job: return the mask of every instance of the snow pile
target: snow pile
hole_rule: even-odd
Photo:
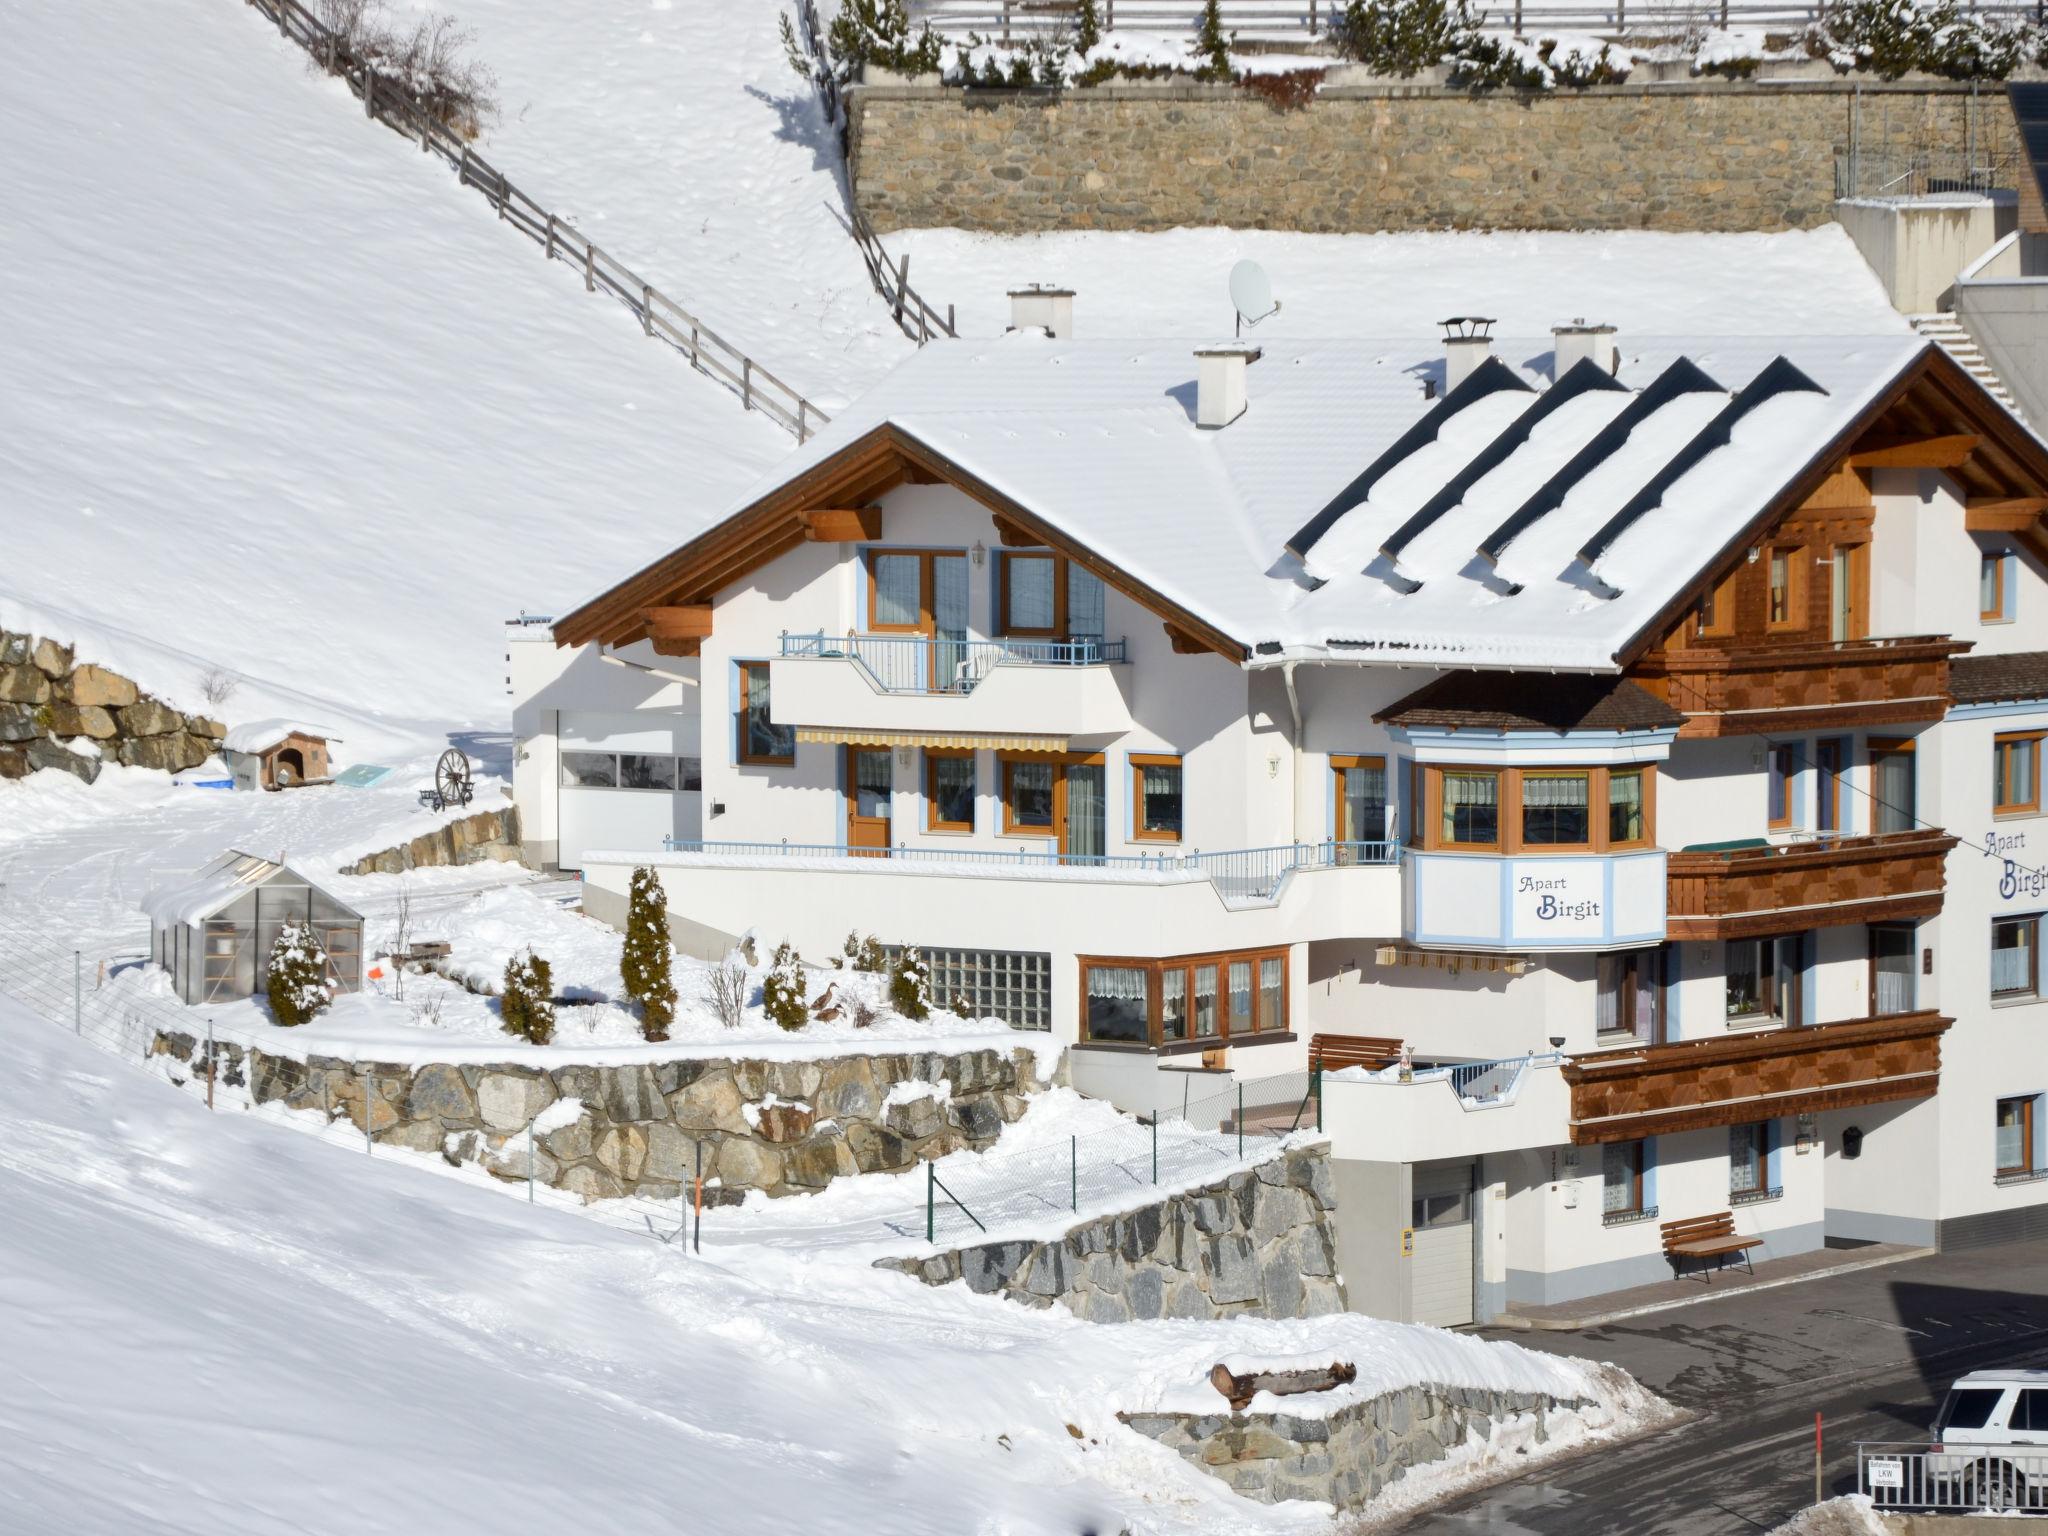
[[[1856,1494],[1834,1498],[1812,1506],[1772,1531],[1768,1536],[1888,1536],[1898,1529],[1885,1521],[1868,1495]]]

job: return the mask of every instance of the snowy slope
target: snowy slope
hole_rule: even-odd
[[[1641,1404],[1576,1361],[1361,1317],[1099,1327],[852,1264],[760,1247],[720,1254],[712,1224],[702,1256],[283,1130],[257,1117],[216,1114],[0,999],[1,1080],[0,1273],[0,1488],[7,1529],[112,1536],[356,1531],[394,1520],[437,1536],[577,1529],[717,1535],[795,1529],[837,1533],[1307,1532],[1328,1529],[1321,1505],[1255,1506],[1117,1423],[1113,1415],[1186,1396],[1214,1361],[1341,1355],[1359,1363],[1361,1390],[1427,1379],[1595,1394],[1625,1413]]]
[[[477,34],[475,51],[499,76],[504,120],[486,136],[485,153],[577,221],[578,227],[743,345],[768,368],[831,412],[912,349],[877,298],[844,221],[838,147],[811,89],[787,64],[776,23],[789,7],[774,0],[583,0],[573,5],[516,0],[464,0],[454,9]]]
[[[0,223],[0,261],[10,278],[6,346],[0,349],[0,499],[9,527],[0,574],[0,624],[21,627],[24,608],[62,611],[64,633],[88,640],[96,624],[281,685],[243,713],[322,713],[310,700],[450,724],[503,722],[501,619],[575,600],[689,531],[691,517],[788,450],[789,438],[639,334],[631,319],[494,223],[489,206],[358,108],[245,7],[222,0],[107,0],[107,4],[11,6],[0,126],[15,217]]]

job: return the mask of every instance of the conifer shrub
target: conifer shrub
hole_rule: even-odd
[[[855,930],[847,935],[839,963],[854,972],[868,974],[882,974],[890,968],[883,947],[873,935],[862,937]]]
[[[1237,78],[1229,54],[1230,37],[1223,29],[1219,0],[1206,0],[1196,36],[1189,49],[1190,56],[1202,61],[1193,73],[1198,82],[1230,84]]]
[[[546,1045],[551,1039],[555,1028],[551,968],[548,963],[527,948],[509,958],[504,974],[500,1010],[505,1032],[537,1045]]]
[[[1464,53],[1479,37],[1478,20],[1465,0],[1349,0],[1341,16],[1332,24],[1330,36],[1340,55],[1385,76],[1409,78]]]
[[[800,1030],[809,1022],[808,981],[800,956],[785,939],[773,952],[768,969],[763,979],[763,1011],[770,1020],[786,1031]]]
[[[650,1042],[667,1041],[676,1010],[677,993],[672,977],[672,953],[668,930],[665,889],[651,867],[635,868],[630,882],[628,918],[620,966],[624,990],[640,1007],[642,1035]]]
[[[928,967],[916,945],[906,945],[898,954],[890,975],[890,1004],[900,1016],[913,1020],[923,1020],[930,1014],[932,1006]]]
[[[273,944],[268,963],[267,998],[274,1021],[281,1026],[296,1027],[309,1021],[327,1008],[333,998],[325,976],[327,957],[311,927],[303,923],[287,923]]]

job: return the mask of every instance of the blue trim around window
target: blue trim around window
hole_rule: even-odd
[[[1652,1136],[1642,1139],[1642,1206],[1645,1212],[1659,1209],[1657,1190],[1657,1137]]]

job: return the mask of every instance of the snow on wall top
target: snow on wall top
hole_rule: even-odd
[[[1060,340],[1025,331],[998,339],[934,343],[903,364],[730,508],[735,512],[888,422],[1256,651],[1255,660],[1340,658],[1443,665],[1613,670],[1617,653],[1804,469],[1812,455],[1865,411],[1927,348],[1918,336],[1625,338],[1617,390],[1593,390],[1534,421],[1487,466],[1480,459],[1551,386],[1550,338],[1497,340],[1494,353],[1538,393],[1502,389],[1451,411],[1432,440],[1383,470],[1364,500],[1330,521],[1300,561],[1287,542],[1442,400],[1442,349],[1421,339],[1274,342],[1249,369],[1249,410],[1220,431],[1196,428],[1193,347],[1183,342]],[[1781,355],[1816,387],[1760,395],[1722,446],[1679,457]],[[1590,442],[1599,450],[1558,502],[1501,547],[1497,569],[1478,549]],[[1615,442],[1599,438],[1644,388],[1676,365],[1667,400],[1655,395]],[[1482,468],[1454,505],[1432,506],[1432,498],[1475,462]],[[1390,561],[1382,546],[1426,505],[1431,513]],[[1626,507],[1630,514],[1584,561],[1580,553]],[[1659,488],[1656,477],[1675,463],[1685,470]]]
[[[242,753],[260,753],[296,734],[323,740],[333,739],[328,727],[290,718],[272,718],[239,724],[228,730],[222,744],[225,750]]]

